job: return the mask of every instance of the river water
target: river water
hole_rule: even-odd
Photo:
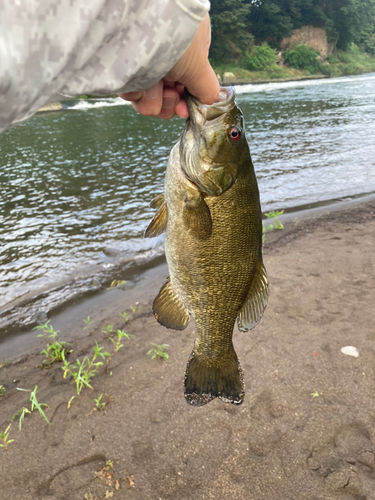
[[[177,118],[167,122],[137,115],[130,107],[118,98],[96,101],[71,101],[64,104],[65,111],[36,116],[15,128],[0,135],[0,243],[0,340],[16,327],[31,324],[38,312],[47,312],[77,298],[81,294],[101,289],[115,279],[134,277],[143,266],[152,264],[163,252],[163,237],[144,241],[142,234],[154,212],[148,205],[151,199],[162,191],[165,169],[169,153],[184,126],[184,121]],[[263,211],[294,208],[375,191],[375,74],[323,80],[240,86],[236,88],[238,102],[245,116],[247,134],[258,179]]]

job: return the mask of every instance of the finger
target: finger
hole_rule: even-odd
[[[137,92],[131,92],[122,94],[118,94],[118,98],[119,97],[127,101],[136,101],[140,100],[143,96],[144,95],[144,91],[141,91]]]
[[[184,98],[182,98],[176,106],[175,111],[175,112],[180,118],[184,118],[185,119],[189,117],[189,111],[187,105],[187,104]]]
[[[161,111],[157,117],[164,119],[168,119],[172,118],[175,114],[175,108],[179,101],[180,97],[177,91],[174,87],[165,86],[163,90],[163,102]]]
[[[133,106],[136,111],[141,114],[147,116],[158,116],[162,108],[163,98],[163,82],[159,80],[159,82],[145,91],[143,96],[137,101],[133,102]]]
[[[200,75],[196,77],[193,75],[184,82],[186,87],[189,92],[200,100],[204,104],[212,104],[218,100],[218,96],[220,91],[220,85],[217,78],[215,72],[207,60],[201,70]]]

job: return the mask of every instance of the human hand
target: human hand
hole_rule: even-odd
[[[182,118],[187,118],[189,114],[186,102],[184,98],[184,87],[204,104],[212,104],[217,100],[220,88],[216,75],[208,60],[208,53],[211,41],[210,17],[208,13],[200,25],[193,41],[185,53],[161,81],[145,91],[131,92],[119,95],[119,97],[132,102],[133,109],[146,116],[156,116],[163,119],[170,119],[176,114]]]

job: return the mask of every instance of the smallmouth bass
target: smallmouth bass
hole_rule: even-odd
[[[185,398],[190,405],[201,406],[216,398],[228,403],[241,404],[244,397],[243,376],[232,341],[233,329],[237,317],[240,331],[248,331],[259,323],[267,303],[269,290],[266,273],[262,258],[262,223],[258,187],[245,134],[243,116],[236,104],[234,88],[222,88],[217,102],[212,105],[204,105],[191,95],[187,96],[190,117],[180,138],[170,153],[165,179],[164,194],[157,196],[150,205],[158,210],[146,231],[145,237],[157,236],[165,231],[165,250],[170,276],[153,302],[153,312],[158,322],[168,328],[183,330],[188,325],[189,315],[193,316],[196,326],[196,341],[185,373]]]

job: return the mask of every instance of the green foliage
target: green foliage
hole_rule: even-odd
[[[66,355],[72,352],[72,350],[68,350],[67,347],[69,343],[57,340],[58,335],[58,331],[54,331],[53,327],[49,324],[49,320],[44,324],[39,325],[33,329],[35,330],[39,330],[43,332],[37,336],[40,337],[44,337],[47,345],[45,350],[41,351],[41,354],[44,354],[46,358],[43,360],[42,365],[48,367],[55,362],[63,360],[63,355]]]
[[[289,37],[293,30],[306,26],[313,26],[326,30],[328,42],[333,42],[339,50],[347,50],[353,42],[361,46],[367,53],[375,55],[375,0],[215,0],[212,4],[211,12],[212,30],[212,43],[210,55],[215,64],[234,62],[244,56],[255,39],[257,43],[266,42],[272,47],[277,47],[282,38]]]
[[[275,51],[266,43],[264,43],[260,46],[253,46],[250,52],[245,54],[246,65],[246,69],[252,71],[256,71],[269,70],[276,66],[276,58]]]
[[[29,403],[27,407],[23,407],[11,418],[11,424],[15,418],[20,414],[19,423],[19,430],[21,431],[22,424],[24,419],[27,414],[31,414],[33,411],[37,410],[41,416],[45,419],[48,424],[50,423],[43,410],[42,407],[48,407],[48,405],[44,403],[39,403],[36,396],[37,388],[37,384],[33,391],[20,388],[17,388],[17,390],[25,392],[30,392]]]
[[[101,401],[103,395],[102,394],[96,399],[94,399],[95,404],[95,408],[98,412],[99,411],[103,410],[106,405],[106,403]]]
[[[294,68],[306,70],[312,74],[317,73],[322,73],[323,70],[321,61],[318,60],[319,52],[308,46],[304,44],[302,45],[294,45],[290,48],[287,49],[284,53],[284,61],[292,67]]]
[[[0,397],[4,395],[6,391],[6,388],[2,385],[0,385]]]
[[[109,337],[110,341],[113,343],[114,347],[113,351],[110,355],[110,353],[105,353],[108,357],[106,361],[106,366],[105,370],[107,374],[108,372],[110,362],[115,354],[120,349],[124,346],[120,343],[122,338],[127,337],[125,338],[129,338],[130,336],[121,330],[117,330],[116,332],[117,336],[117,341],[111,337]]]
[[[164,350],[170,346],[167,344],[163,344],[159,345],[155,343],[151,343],[150,345],[156,346],[152,348],[147,352],[147,355],[151,356],[151,359],[157,359],[155,358],[164,359],[169,359],[169,355]]]
[[[279,216],[283,214],[285,210],[280,210],[282,211],[273,211],[266,213],[265,214],[266,218],[269,219],[273,218],[273,224],[268,226],[267,230],[269,231],[276,230],[280,230],[284,229],[283,223],[279,220]]]
[[[94,322],[94,320],[91,320],[89,315],[86,320],[85,318],[83,321],[84,322],[86,326],[82,328],[85,330],[86,329],[90,329],[90,327]]]
[[[92,388],[90,384],[92,378],[98,374],[98,368],[103,365],[103,361],[98,361],[98,359],[105,359],[106,355],[110,356],[110,353],[102,353],[103,347],[99,347],[96,341],[94,348],[94,352],[92,357],[85,356],[81,362],[78,358],[76,361],[76,365],[73,365],[63,357],[64,366],[61,368],[64,372],[64,378],[69,375],[74,379],[72,381],[76,386],[77,395],[79,396],[84,387]]]
[[[4,432],[0,432],[0,439],[2,440],[2,444],[0,444],[0,447],[4,448],[6,450],[8,449],[8,445],[14,441],[13,439],[9,439],[8,440],[10,431],[11,423],[10,423]]]
[[[246,0],[215,0],[211,5],[211,11],[210,11],[212,30],[212,38],[210,50],[210,58],[216,62],[228,62],[238,58],[247,51],[253,41],[253,37],[249,31],[247,19],[251,6]]]

